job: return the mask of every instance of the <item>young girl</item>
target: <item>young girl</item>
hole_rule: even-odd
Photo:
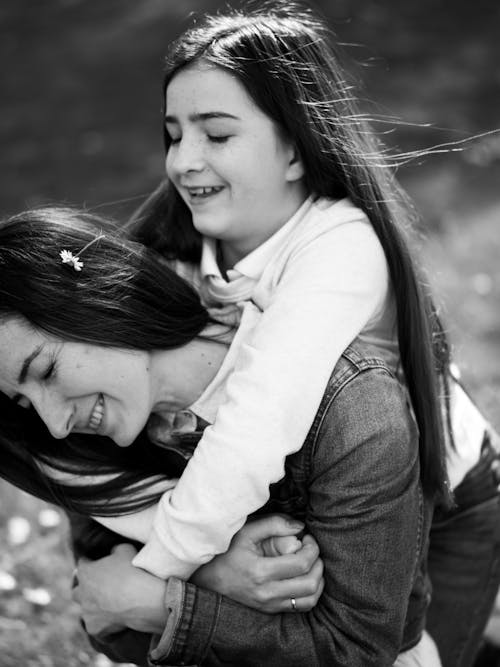
[[[441,417],[438,398],[438,371],[446,372],[448,360],[446,341],[404,234],[409,220],[400,191],[383,163],[376,141],[359,112],[324,25],[310,14],[282,8],[213,16],[183,35],[170,50],[165,85],[165,117],[168,183],[140,217],[138,235],[177,262],[177,269],[196,285],[214,317],[240,325],[235,340],[236,358],[225,366],[226,378],[211,390],[208,404],[202,395],[191,410],[214,425],[208,428],[175,489],[163,496],[149,541],[133,562],[161,577],[188,577],[195,568],[225,549],[248,515],[267,501],[269,485],[284,476],[284,458],[302,446],[331,371],[346,346],[356,337],[374,347],[406,382],[420,432],[420,463],[426,495],[447,502]]]

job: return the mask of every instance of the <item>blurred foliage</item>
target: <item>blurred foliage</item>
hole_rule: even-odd
[[[0,7],[0,142],[0,187],[2,215],[33,204],[63,201],[91,206],[124,218],[163,176],[161,97],[162,59],[169,41],[187,25],[187,15],[224,6],[213,0],[119,0],[2,0]],[[361,104],[372,113],[400,120],[374,126],[393,151],[410,151],[462,140],[500,128],[500,4],[491,0],[419,0],[324,0],[313,3],[328,19],[343,47],[350,73],[360,84]],[[431,233],[421,247],[468,385],[495,424],[499,428],[500,348],[500,134],[491,134],[454,146],[464,151],[449,151],[412,161],[398,173],[422,212],[422,229]],[[108,662],[91,651],[77,622],[77,611],[70,600],[71,559],[66,548],[66,522],[52,527],[41,527],[38,513],[46,506],[0,483],[0,587],[0,664],[4,667],[24,666],[61,667],[104,667]],[[30,529],[24,543],[12,543],[12,516],[27,520]],[[48,600],[26,592],[42,589],[50,596]]]
[[[96,655],[90,647],[80,626],[77,606],[71,600],[71,576],[73,565],[67,542],[67,525],[64,516],[58,511],[52,512],[59,520],[47,522],[43,514],[48,506],[2,483],[1,487],[0,524],[0,542],[2,549],[0,556],[0,666],[5,667],[77,667],[85,665],[89,667],[105,667],[111,663],[103,657]]]
[[[101,3],[88,0],[3,0],[0,9],[0,45],[3,65],[0,77],[2,108],[0,132],[2,211],[12,211],[34,203],[65,200],[94,206],[146,194],[163,174],[161,99],[162,58],[169,42],[187,25],[187,15],[224,5],[213,0],[107,0]],[[373,101],[375,112],[397,117],[409,125],[376,126],[391,146],[405,151],[463,138],[500,126],[500,47],[498,39],[500,5],[490,0],[480,0],[476,3],[426,0],[416,3],[381,0],[326,0],[313,3],[328,19],[346,55],[351,73],[364,84],[360,98]],[[444,206],[448,206],[461,191],[454,182],[443,187]],[[461,159],[443,159],[458,172],[475,172]],[[437,220],[440,211],[422,195],[424,207]],[[427,169],[438,168],[442,161],[435,158]],[[408,170],[408,181],[415,180],[412,168]],[[484,173],[476,185],[481,188]],[[110,206],[112,213],[122,209]]]

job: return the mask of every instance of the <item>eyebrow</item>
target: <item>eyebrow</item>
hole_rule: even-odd
[[[30,365],[35,358],[39,355],[42,350],[43,345],[41,344],[35,348],[25,359],[22,365],[22,367],[18,377],[18,384],[22,384],[25,382],[29,369]]]
[[[215,111],[211,112],[207,112],[203,113],[191,114],[188,118],[190,122],[196,122],[205,121],[213,119],[227,119],[240,120],[237,116],[224,112],[218,112]],[[178,119],[174,116],[170,115],[165,115],[165,123],[178,123]]]

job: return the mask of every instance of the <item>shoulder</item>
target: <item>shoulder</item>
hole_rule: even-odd
[[[406,389],[395,375],[393,370],[380,352],[378,348],[356,339],[343,352],[331,374],[320,406],[324,411],[327,407],[331,407],[344,395],[352,389],[351,385],[356,382],[361,386],[361,390],[365,393],[364,385],[369,381],[388,384],[392,388],[396,389],[398,394],[402,392],[406,394]],[[371,397],[367,391],[366,402],[371,401]]]
[[[348,197],[340,200],[336,200],[325,198],[318,198],[313,202],[308,215],[309,226],[313,225],[322,229],[335,229],[342,226],[350,224],[363,225],[370,228],[371,224],[368,217],[361,209],[354,205]]]
[[[331,376],[312,429],[310,442],[314,455],[322,451],[325,457],[339,459],[358,450],[368,451],[378,460],[385,457],[388,465],[397,465],[397,457],[405,465],[418,449],[418,432],[411,408],[407,390],[374,348],[355,342],[341,356]]]
[[[290,239],[289,250],[291,255],[296,255],[302,252],[325,254],[333,253],[337,257],[345,256],[345,251],[349,248],[350,256],[354,261],[357,256],[369,259],[371,263],[384,261],[383,249],[372,225],[366,214],[348,199],[336,200],[321,198],[315,200]]]
[[[346,220],[354,220],[361,219],[368,220],[366,214],[358,207],[354,205],[350,198],[346,197],[342,199],[332,199],[324,197],[319,197],[312,202],[311,212],[317,216],[333,218],[339,221]]]
[[[378,273],[385,279],[387,275],[387,264],[382,246],[369,219],[362,210],[354,206],[349,199],[335,201],[323,198],[314,201],[308,211],[295,228],[280,253],[280,261],[269,269],[279,272],[285,267],[289,269],[299,265],[301,260],[318,262],[318,269],[337,274],[347,267],[355,267],[361,271],[361,275]]]

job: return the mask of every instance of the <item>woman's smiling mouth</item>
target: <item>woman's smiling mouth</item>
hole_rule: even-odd
[[[104,399],[102,394],[99,394],[99,396],[89,419],[88,425],[91,430],[97,431],[101,424],[104,414]]]

